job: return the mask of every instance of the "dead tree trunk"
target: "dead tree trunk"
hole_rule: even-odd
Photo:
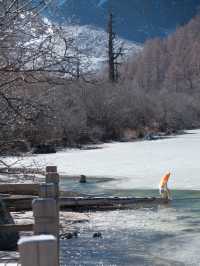
[[[108,49],[109,65],[109,80],[112,82],[116,81],[115,80],[115,71],[114,48],[114,43],[115,35],[113,31],[113,17],[112,13],[109,14],[108,29]]]
[[[113,30],[113,16],[112,12],[109,13],[108,26],[108,58],[109,76],[109,81],[113,82],[117,82],[119,77],[119,74],[118,67],[121,63],[116,60],[121,56],[123,56],[122,50],[123,50],[121,43],[120,45],[117,49],[116,44],[117,40],[116,39],[116,35],[114,31]]]

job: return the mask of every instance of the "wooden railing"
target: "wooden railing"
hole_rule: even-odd
[[[4,225],[0,225],[0,232],[17,232],[15,231],[19,232],[22,231],[24,232],[29,231],[33,231],[33,224],[2,224]]]

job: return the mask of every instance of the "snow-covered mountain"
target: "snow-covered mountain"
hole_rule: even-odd
[[[78,47],[78,50],[84,59],[82,61],[83,65],[87,62],[90,70],[96,70],[106,65],[107,59],[108,46],[107,42],[108,38],[107,33],[103,30],[99,28],[93,26],[87,25],[69,25],[63,27],[66,33],[66,35],[74,37],[75,46]],[[118,38],[116,42],[116,46],[123,46],[124,57],[120,60],[126,60],[127,56],[137,54],[142,48],[142,46],[136,43],[120,38]]]
[[[96,72],[101,68],[106,66],[108,59],[107,55],[108,51],[108,38],[107,33],[103,30],[94,26],[82,25],[76,25],[66,24],[61,27],[57,23],[53,23],[47,18],[44,17],[39,20],[34,20],[30,23],[26,24],[24,31],[31,33],[25,44],[26,48],[29,48],[28,51],[38,51],[42,48],[48,56],[44,57],[43,55],[36,60],[34,60],[34,64],[38,66],[44,61],[48,65],[49,60],[51,60],[48,49],[52,49],[55,57],[60,60],[65,53],[65,58],[69,58],[64,62],[62,62],[63,66],[71,72],[76,73],[78,65],[80,73],[87,73]],[[122,62],[126,60],[128,55],[133,55],[142,50],[142,46],[133,42],[120,38],[116,38],[116,47],[123,47],[124,56],[120,59]]]

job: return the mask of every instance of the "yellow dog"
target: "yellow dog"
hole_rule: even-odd
[[[169,179],[171,174],[169,171],[168,173],[163,176],[160,182],[159,189],[161,197],[161,198],[165,199],[169,199],[170,197],[170,192],[167,185]]]

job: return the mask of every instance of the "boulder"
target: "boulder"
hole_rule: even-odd
[[[17,246],[17,242],[19,238],[19,234],[16,232],[1,232],[0,230],[0,250],[16,250]],[[0,198],[0,224],[14,224],[14,221],[12,217],[6,207],[2,200]]]
[[[79,182],[82,183],[86,183],[87,182],[86,177],[85,175],[81,175],[80,178]]]
[[[102,238],[102,236],[101,232],[97,232],[93,234],[93,238]]]
[[[63,233],[61,236],[60,234],[60,237],[63,241],[64,240],[75,238],[79,237],[78,236],[78,232],[76,231],[72,232]]]
[[[40,145],[36,145],[33,150],[33,153],[36,154],[43,154],[56,153],[56,150],[54,145],[48,144],[38,144]]]

